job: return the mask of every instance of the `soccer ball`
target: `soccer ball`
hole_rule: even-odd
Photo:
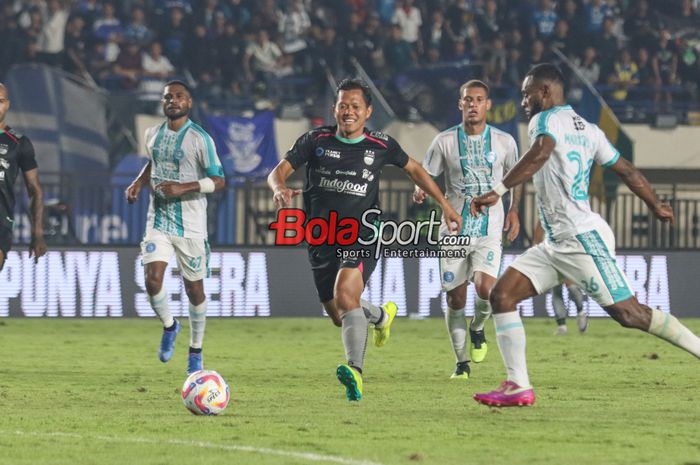
[[[184,384],[182,390],[182,396],[185,407],[191,412],[196,415],[219,415],[226,407],[229,401],[229,388],[224,378],[215,371],[209,370],[199,370],[189,375]]]

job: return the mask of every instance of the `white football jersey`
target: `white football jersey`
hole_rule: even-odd
[[[590,173],[594,162],[606,167],[610,166],[618,160],[619,153],[608,140],[600,128],[582,118],[568,105],[562,105],[540,112],[531,119],[529,125],[529,137],[532,144],[539,135],[550,136],[556,144],[550,157],[533,178],[537,194],[537,201],[540,219],[548,241],[557,242],[582,233],[608,226],[604,220],[590,209],[588,192]]]
[[[468,136],[461,124],[444,131],[437,135],[431,144],[422,165],[431,176],[436,177],[445,172],[446,197],[457,212],[461,212],[463,224],[460,234],[475,238],[489,236],[501,238],[504,219],[503,205],[501,201],[489,208],[485,214],[476,217],[471,216],[469,208],[472,198],[490,191],[494,185],[499,184],[504,176],[518,160],[518,151],[516,143],[511,135],[487,124],[482,135]],[[440,231],[441,237],[450,233],[443,219]]]
[[[177,132],[168,129],[166,122],[146,130],[145,135],[147,153],[151,161],[151,169],[150,182],[151,186],[147,225],[147,230],[156,229],[168,235],[190,238],[207,238],[207,204],[206,195],[199,192],[187,194],[179,198],[169,199],[163,197],[154,190],[155,186],[164,181],[173,181],[181,183],[194,182],[208,176],[224,176],[222,166],[217,154],[213,139],[199,126],[190,120]]]

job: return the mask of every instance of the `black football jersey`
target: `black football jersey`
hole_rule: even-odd
[[[365,211],[372,208],[379,208],[379,183],[383,166],[390,164],[403,168],[409,162],[409,157],[395,140],[382,132],[365,130],[363,135],[352,141],[336,136],[336,126],[325,126],[308,131],[298,139],[285,158],[295,170],[306,163],[306,180],[303,195],[307,219],[314,217],[329,218],[330,211],[336,211],[339,218],[355,218],[360,219]]]
[[[12,228],[15,202],[14,189],[15,182],[20,170],[24,172],[28,171],[37,167],[33,145],[27,137],[19,133],[6,125],[0,132],[0,227],[5,228]]]

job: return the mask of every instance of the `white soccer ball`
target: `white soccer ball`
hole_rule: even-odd
[[[223,377],[215,371],[211,370],[199,370],[189,375],[184,384],[182,390],[182,396],[185,407],[191,412],[196,415],[219,415],[226,407],[229,401],[229,388]]]

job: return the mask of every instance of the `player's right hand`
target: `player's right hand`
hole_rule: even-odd
[[[416,186],[412,196],[414,203],[418,204],[422,204],[428,196],[426,192],[421,189],[421,188]]]
[[[675,219],[673,209],[671,205],[667,203],[658,201],[654,206],[652,210],[657,219],[665,223],[670,222],[671,226],[675,224]]]
[[[129,185],[125,191],[125,195],[126,199],[129,204],[133,204],[137,199],[141,189],[141,185],[137,183],[133,183]]]
[[[286,187],[284,188],[276,189],[274,193],[273,198],[274,204],[277,209],[285,208],[291,206],[292,198],[302,193],[302,189],[293,189]]]

